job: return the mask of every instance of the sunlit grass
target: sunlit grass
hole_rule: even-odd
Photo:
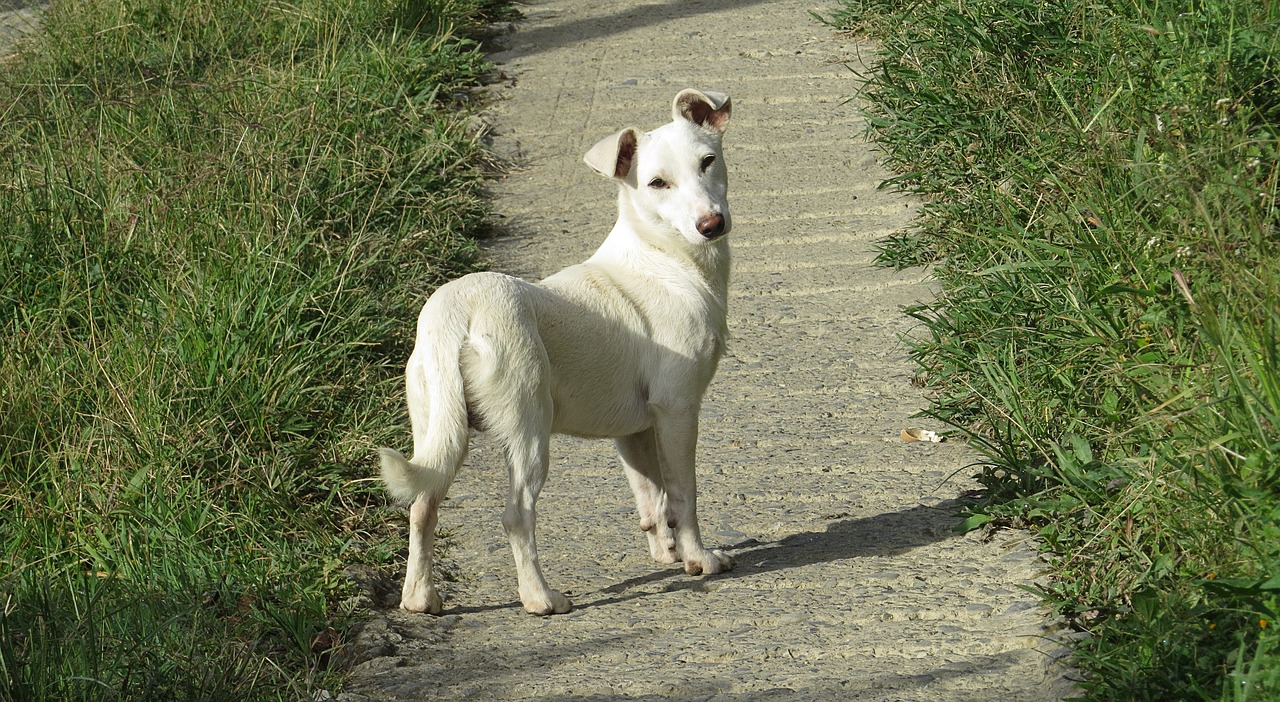
[[[915,355],[935,394],[929,413],[958,427],[988,458],[979,478],[989,492],[983,515],[968,522],[1032,526],[1055,557],[1055,577],[1044,595],[1078,626],[1095,634],[1080,645],[1078,659],[1090,674],[1083,687],[1095,699],[1270,699],[1279,695],[1273,624],[1280,606],[1280,213],[1280,7],[1273,3],[1048,3],[1035,0],[983,0],[962,3],[848,2],[830,21],[882,41],[884,57],[865,92],[874,129],[903,185],[928,195],[920,227],[883,242],[881,261],[890,266],[930,262],[945,291],[937,301],[912,311],[923,324]]]
[[[42,33],[0,72],[0,699],[298,699],[324,683],[330,636],[319,636],[344,617],[337,604],[351,589],[340,570],[351,561],[390,563],[389,514],[375,488],[369,450],[400,427],[399,380],[415,309],[436,284],[478,265],[474,239],[485,215],[478,192],[484,155],[459,99],[486,71],[476,46],[457,35],[493,8],[468,1],[306,0],[294,3],[90,0],[51,4]]]

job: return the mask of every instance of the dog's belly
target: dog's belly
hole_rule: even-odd
[[[538,336],[546,354],[550,392],[554,406],[552,431],[590,438],[616,438],[639,433],[654,426],[658,414],[696,407],[715,368],[720,346],[717,324],[709,322],[700,292],[684,294],[623,266],[582,265],[570,267],[535,286],[523,298],[538,326]]]
[[[652,415],[643,390],[636,387],[609,387],[613,384],[606,381],[594,386],[578,382],[556,385],[552,393],[554,407],[553,432],[588,438],[613,438],[635,434],[652,426]]]

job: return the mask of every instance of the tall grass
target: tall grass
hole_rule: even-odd
[[[1082,687],[1091,699],[1280,699],[1280,653],[1273,630],[1280,611],[1280,207],[1280,3],[1223,0],[1099,2],[1008,0],[886,2],[849,1],[829,21],[879,38],[885,51],[866,91],[874,129],[904,185],[929,196],[920,228],[885,240],[881,258],[888,266],[930,262],[945,291],[937,301],[912,311],[924,330],[914,352],[935,394],[930,414],[959,428],[987,457],[980,474],[990,499],[966,524],[1019,524],[1036,528],[1055,559],[1054,577],[1044,596],[1092,636],[1080,644],[1077,658],[1089,674]]]
[[[305,697],[325,681],[324,666],[344,617],[335,605],[350,589],[340,570],[352,561],[386,562],[386,514],[371,482],[370,447],[399,425],[398,380],[416,307],[434,285],[478,264],[473,240],[485,215],[477,193],[484,156],[461,101],[486,70],[476,46],[458,35],[497,7],[481,0],[129,0],[84,0],[50,5],[42,32],[0,70],[0,700],[268,699]]]

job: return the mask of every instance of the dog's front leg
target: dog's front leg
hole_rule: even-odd
[[[659,563],[672,563],[678,561],[673,533],[668,523],[666,493],[663,483],[654,430],[649,430],[617,439],[615,443],[627,477],[635,497],[641,528],[647,536],[651,557]]]
[[[684,562],[686,572],[690,574],[713,574],[729,570],[733,565],[732,559],[722,552],[709,550],[703,545],[697,516],[695,459],[698,428],[697,411],[667,415],[660,420],[656,428],[658,452],[667,498],[667,523],[674,532],[677,556]]]

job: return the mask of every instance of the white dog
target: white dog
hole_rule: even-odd
[[[411,505],[409,557],[400,606],[409,611],[439,613],[443,604],[432,582],[432,553],[437,510],[467,453],[470,428],[494,432],[507,454],[510,483],[503,523],[514,553],[521,601],[527,612],[540,615],[568,612],[570,600],[548,587],[541,570],[535,540],[535,502],[547,476],[550,433],[614,439],[635,498],[652,557],[663,564],[682,560],[687,574],[715,574],[733,567],[730,557],[704,547],[696,515],[695,449],[701,400],[724,350],[729,269],[727,179],[720,143],[732,112],[728,95],[687,89],[675,96],[672,122],[645,134],[630,127],[597,143],[584,157],[586,164],[619,183],[618,221],[596,254],[535,284],[497,273],[475,273],[442,286],[426,303],[418,319],[416,345],[406,370],[407,397],[415,444],[412,460],[391,449],[381,449],[381,472],[391,496]]]

